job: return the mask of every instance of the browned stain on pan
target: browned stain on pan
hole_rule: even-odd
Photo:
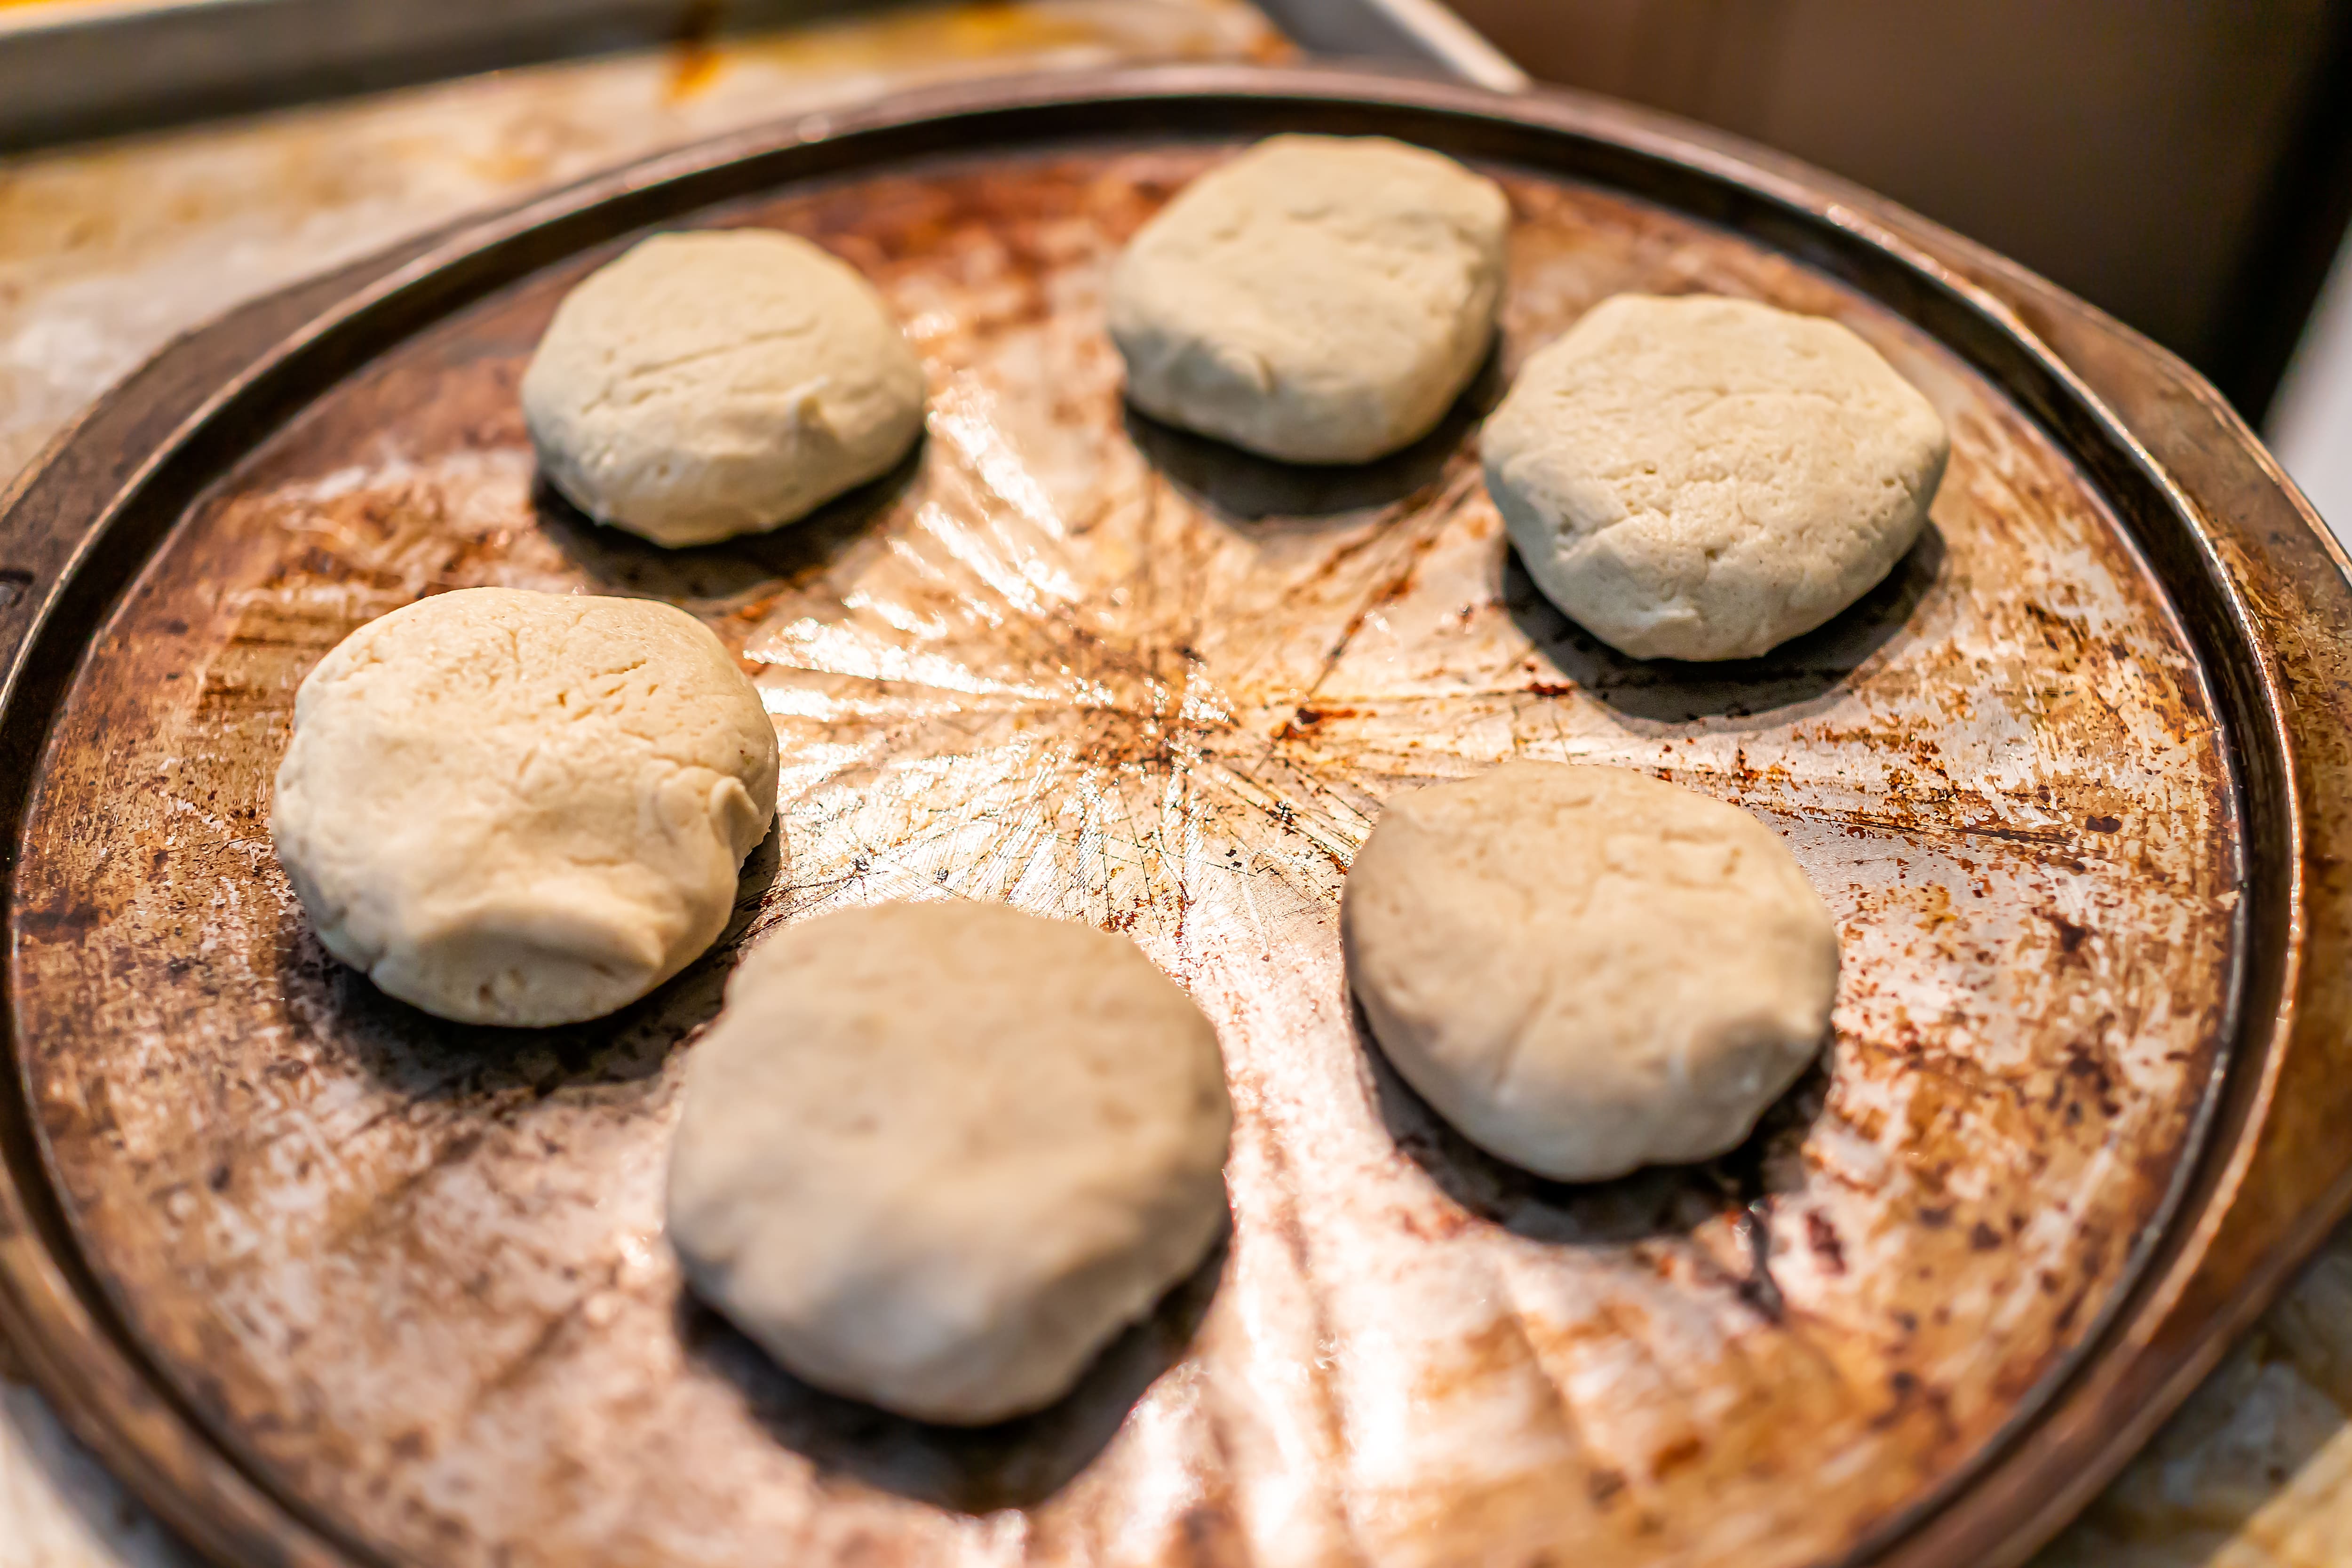
[[[2231,938],[2234,826],[2213,717],[2163,601],[2094,492],[2049,441],[1939,347],[1821,277],[1719,233],[1598,193],[1521,179],[1508,334],[1486,388],[1600,296],[1626,288],[1744,293],[1847,320],[1937,402],[1957,439],[1931,534],[1860,607],[1763,661],[1697,669],[1622,660],[1559,619],[1510,560],[1475,469],[1471,408],[1423,446],[1368,470],[1302,474],[1128,418],[1099,316],[1104,259],[1210,153],[1144,152],[954,167],[848,184],[726,215],[811,234],[877,278],[928,357],[933,407],[921,454],[890,479],[781,537],[672,555],[591,527],[534,491],[512,389],[572,265],[435,330],[367,367],[279,434],[187,520],[95,646],[55,738],[26,838],[13,927],[33,1094],[89,1257],[164,1366],[236,1446],[359,1538],[433,1564],[1013,1563],[1796,1563],[1826,1559],[1957,1473],[2079,1340],[2121,1281],[2209,1081]],[[806,1391],[684,1298],[659,1229],[659,1185],[679,1066],[737,949],[783,920],[884,897],[994,898],[1128,931],[1219,1020],[1238,1107],[1230,1247],[1051,1412],[990,1434],[928,1430]],[[456,1028],[398,1006],[323,957],[272,858],[266,808],[296,682],[352,626],[421,595],[482,582],[657,595],[687,605],[743,652],[783,736],[791,879],[762,852],[721,950],[615,1020],[530,1034]],[[1735,1159],[1580,1189],[1532,1181],[1465,1145],[1366,1049],[1344,986],[1333,917],[1347,861],[1389,792],[1518,755],[1615,761],[1743,803],[1783,834],[1842,921],[1844,972],[1828,1058]]]

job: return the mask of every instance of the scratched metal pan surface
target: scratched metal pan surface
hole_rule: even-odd
[[[80,567],[103,619],[55,615],[33,640],[55,662],[8,886],[10,1028],[61,1258],[144,1393],[109,1452],[168,1494],[193,1443],[244,1491],[213,1540],[288,1563],[490,1565],[1168,1563],[1810,1564],[1895,1553],[2078,1374],[2154,1248],[2199,1216],[2178,1203],[2238,1058],[2267,1041],[2273,890],[2245,871],[2292,837],[2253,650],[2199,531],[2141,451],[2028,338],[1916,256],[1699,168],[1452,88],[1199,76],[1042,91],[987,89],[866,126],[783,128],[620,174],[428,251],[274,341],[193,421],[156,428]],[[658,1200],[682,1067],[737,955],[783,923],[881,899],[996,900],[1131,935],[1216,1021],[1236,1101],[1229,1241],[1049,1412],[982,1433],[924,1428],[802,1386],[682,1292]],[[419,596],[479,584],[659,597],[688,608],[741,654],[783,741],[781,832],[746,867],[736,921],[709,958],[614,1019],[540,1033],[456,1027],[390,1002],[324,955],[272,856],[265,822],[297,682],[351,629]],[[1348,863],[1390,794],[1518,756],[1634,766],[1746,806],[1785,839],[1839,919],[1843,972],[1825,1058],[1732,1158],[1590,1187],[1537,1182],[1467,1147],[1384,1066],[1350,1005],[1335,920]],[[1832,624],[1759,661],[1699,668],[1622,659],[1550,611],[1510,555],[1474,459],[1477,416],[1528,352],[1622,289],[1737,294],[1845,321],[1934,400],[1955,439],[1930,530],[1884,584]],[[1307,472],[1260,461],[1129,416],[1101,311],[1105,264],[1161,202],[1252,134],[1385,129],[1474,158],[1507,184],[1516,214],[1506,330],[1486,376],[1436,436],[1372,468]],[[763,225],[810,237],[865,271],[898,308],[929,371],[928,434],[901,469],[802,527],[735,545],[670,554],[583,521],[536,482],[516,381],[562,293],[648,226]]]

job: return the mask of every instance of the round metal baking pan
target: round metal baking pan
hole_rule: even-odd
[[[190,1539],[231,1562],[731,1562],[790,1542],[795,1560],[1344,1558],[1980,1563],[2021,1556],[2121,1461],[2342,1205],[2343,895],[2343,562],[2252,439],[2180,366],[2053,289],[1878,200],[1771,157],[1612,104],[1328,73],[1201,68],[985,85],[737,136],[648,163],[255,304],[169,350],[67,435],[5,506],[9,1050],[0,1311],[21,1357],[87,1438]],[[814,909],[908,893],[999,897],[1129,930],[1219,1018],[1243,1104],[1231,1245],[1053,1413],[978,1436],[892,1424],[793,1384],[680,1296],[648,1205],[678,1056],[742,941]],[[713,958],[609,1025],[526,1038],[446,1028],[378,999],[315,951],[257,830],[294,679],[348,626],[417,594],[479,580],[662,595],[705,616],[756,667],[788,745],[787,858],[755,859],[737,925]],[[1585,1190],[1529,1183],[1461,1145],[1361,1047],[1328,928],[1345,859],[1385,790],[1518,753],[1645,765],[1747,804],[1786,834],[1845,922],[1849,970],[1830,1061],[1735,1159]],[[1706,671],[1620,661],[1548,612],[1503,551],[1470,458],[1478,397],[1596,295],[1624,287],[1743,292],[1848,320],[1943,405],[1958,448],[1930,540],[1854,612],[1766,660]],[[1489,385],[1432,442],[1371,471],[1306,476],[1124,416],[1093,307],[1101,258],[1165,195],[1236,141],[1284,129],[1401,135],[1493,169],[1519,209],[1511,317]],[[775,223],[831,244],[884,283],[933,367],[931,435],[908,468],[804,528],[754,546],[666,557],[594,531],[532,485],[511,380],[562,289],[646,227]]]

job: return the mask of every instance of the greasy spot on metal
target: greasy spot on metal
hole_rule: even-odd
[[[1558,617],[1512,562],[1476,474],[1468,412],[1423,446],[1368,470],[1301,473],[1129,417],[1099,313],[1106,258],[1209,153],[1189,151],[998,162],[847,183],[727,215],[810,234],[877,278],[927,356],[933,393],[927,440],[900,472],[782,535],[672,555],[591,526],[537,489],[513,399],[517,371],[578,264],[568,264],[378,359],[278,434],[182,526],[97,643],[54,740],[23,848],[17,960],[29,1081],[85,1247],[163,1368],[242,1451],[359,1536],[437,1564],[1330,1561],[1799,1563],[1835,1553],[1977,1454],[2098,1315],[2163,1193],[2205,1083],[2223,997],[2233,824],[2213,719],[2163,601],[2092,491],[2047,439],[1940,348],[1821,277],[1696,224],[1590,191],[1517,179],[1513,289],[1497,374],[1612,290],[1715,289],[1840,317],[1877,345],[1945,411],[1957,448],[1927,537],[1860,606],[1764,660],[1697,669],[1623,660]],[[807,1390],[686,1299],[659,1231],[661,1175],[680,1064],[742,945],[813,911],[902,896],[991,898],[1127,931],[1218,1020],[1237,1104],[1231,1245],[1049,1412],[985,1435],[926,1430]],[[783,742],[788,881],[772,846],[747,867],[737,921],[714,955],[614,1020],[531,1034],[450,1027],[387,1001],[320,952],[273,859],[265,819],[295,684],[351,627],[422,595],[481,583],[659,595],[701,615],[753,668]],[[1781,833],[1840,920],[1844,968],[1827,1058],[1734,1159],[1584,1188],[1539,1182],[1485,1157],[1436,1119],[1367,1047],[1345,987],[1333,918],[1347,863],[1390,793],[1517,755],[1618,762],[1738,801]]]

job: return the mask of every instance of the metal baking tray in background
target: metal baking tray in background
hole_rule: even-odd
[[[169,123],[531,63],[808,22],[827,16],[885,7],[869,0],[43,0],[0,8],[0,150],[138,131]],[[1524,89],[1528,77],[1437,0],[1258,0],[1255,8],[1308,53],[1437,72],[1501,91]]]

